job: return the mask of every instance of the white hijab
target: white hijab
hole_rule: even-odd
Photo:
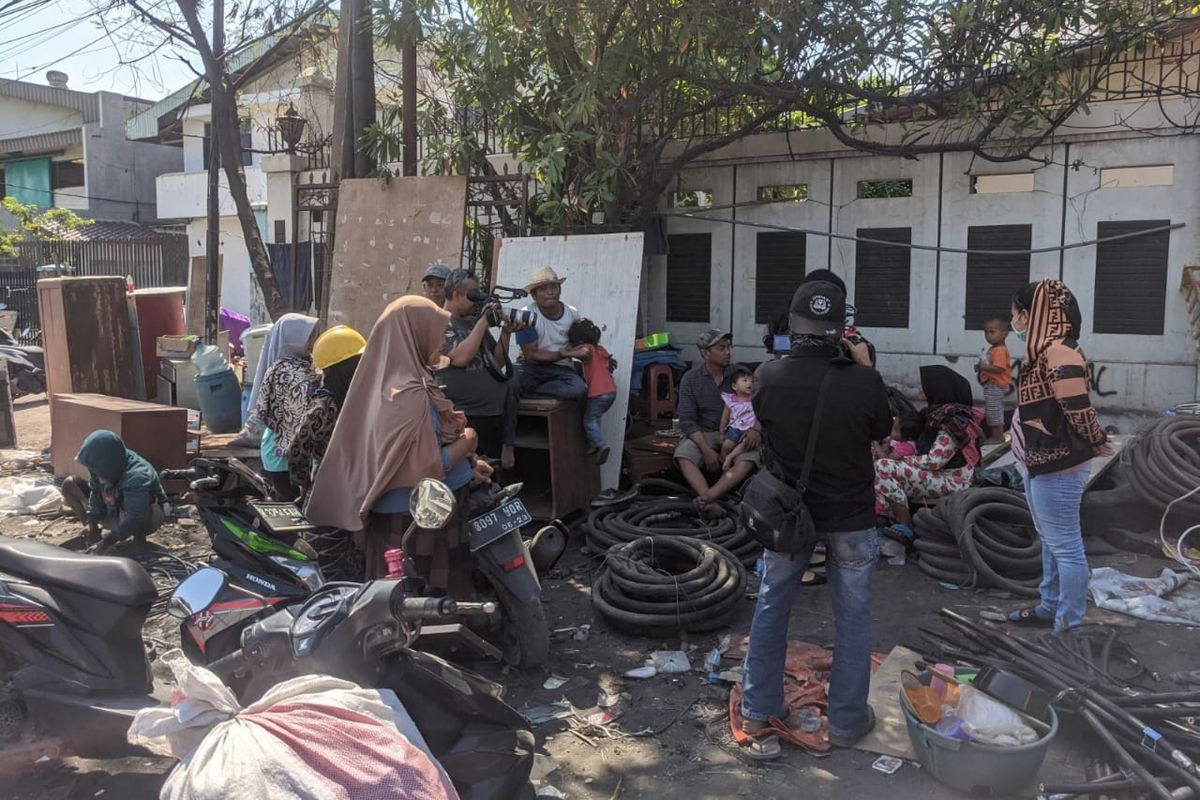
[[[257,365],[248,406],[252,413],[256,407],[261,387],[266,371],[280,359],[301,355],[305,352],[309,340],[319,320],[316,318],[294,313],[282,315],[274,324],[268,335]]]

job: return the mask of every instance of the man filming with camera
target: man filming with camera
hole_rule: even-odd
[[[511,334],[526,327],[520,315],[505,314],[496,300],[480,291],[477,278],[464,268],[450,272],[446,280],[444,309],[452,315],[445,333],[444,352],[451,364],[437,373],[445,388],[445,394],[467,417],[467,423],[478,435],[478,453],[493,458],[502,458],[511,467],[511,452],[506,452],[513,444],[519,388],[505,369]],[[498,339],[491,334],[489,327],[501,327]]]
[[[581,399],[587,394],[587,383],[571,364],[571,359],[587,360],[589,354],[585,347],[571,347],[568,337],[569,328],[581,317],[577,309],[561,301],[561,285],[565,282],[551,267],[541,267],[535,270],[525,289],[533,298],[535,307],[536,317],[527,328],[517,334],[517,342],[521,349],[522,359],[519,371],[521,395],[538,394],[566,400]]]

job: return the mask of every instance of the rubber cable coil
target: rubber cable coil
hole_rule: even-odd
[[[1037,597],[1042,574],[1041,544],[1023,493],[987,486],[959,491],[918,512],[914,520],[919,569],[928,576],[940,581],[967,587],[998,588],[1023,597]]]
[[[623,494],[620,501],[602,500],[593,504],[585,528],[587,541],[592,550],[601,553],[616,545],[632,542],[647,536],[685,537],[713,543],[731,552],[747,567],[752,567],[761,554],[762,549],[740,522],[730,505],[715,503],[702,510],[695,506],[687,489],[670,481],[651,479],[637,484],[636,491]]]
[[[683,537],[650,536],[613,546],[607,553],[602,567],[592,586],[592,599],[596,610],[617,628],[634,633],[673,631],[703,632],[723,627],[745,595],[748,571],[729,550],[716,544]]]
[[[1200,416],[1186,415],[1156,419],[1143,426],[1121,452],[1121,459],[1128,467],[1129,481],[1140,496],[1161,512],[1172,502],[1200,486]],[[1186,520],[1189,525],[1200,515],[1200,492],[1173,506],[1171,521],[1177,524]]]

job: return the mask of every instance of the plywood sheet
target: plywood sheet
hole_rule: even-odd
[[[899,695],[901,684],[901,673],[906,670],[915,671],[915,664],[922,658],[917,652],[898,645],[890,653],[878,670],[873,673],[871,678],[868,702],[875,711],[877,722],[874,730],[855,745],[856,749],[893,756],[911,761],[916,759],[904,718]]]
[[[618,481],[626,422],[642,268],[643,236],[640,232],[572,236],[515,238],[502,240],[496,271],[497,284],[512,286],[524,286],[533,270],[540,266],[552,266],[566,281],[562,288],[562,301],[576,307],[581,314],[593,320],[602,329],[601,343],[619,362],[614,376],[617,387],[616,400],[602,420],[602,432],[612,454],[601,470],[602,488],[616,488]]]
[[[349,179],[340,183],[330,290],[328,325],[346,324],[367,336],[382,310],[398,296],[421,292],[420,279],[429,264],[438,260],[454,268],[461,262],[466,202],[466,176],[436,177],[397,177],[386,183],[376,179]]]
[[[186,320],[186,333],[202,337],[206,334],[205,313],[207,302],[207,261],[205,256],[194,256],[190,258],[189,279],[185,304]],[[218,255],[218,273],[223,269],[223,255]],[[219,274],[218,281],[220,287],[223,274]],[[258,280],[252,277],[252,282]]]

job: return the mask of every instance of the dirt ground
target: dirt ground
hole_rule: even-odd
[[[685,648],[697,667],[721,634],[704,635],[688,641],[639,638],[614,632],[594,613],[590,599],[590,578],[595,562],[581,551],[582,541],[575,540],[555,575],[544,581],[544,600],[552,629],[592,626],[582,641],[567,630],[557,636],[547,668],[523,673],[483,662],[472,667],[506,686],[508,701],[518,709],[567,700],[580,709],[592,709],[602,693],[620,701],[610,711],[616,718],[603,729],[574,734],[562,720],[535,727],[542,756],[536,769],[544,792],[550,786],[573,800],[612,800],[616,798],[756,798],[889,796],[895,800],[939,800],[958,796],[910,763],[889,777],[870,768],[876,755],[854,750],[837,750],[823,758],[788,748],[783,759],[767,765],[749,761],[732,741],[727,718],[728,687],[710,685],[699,672],[641,680],[622,678],[624,671],[639,666],[652,650]],[[59,800],[100,797],[133,800],[155,797],[172,762],[148,757],[88,761],[57,754],[39,761],[42,752],[31,749],[0,756],[0,768],[26,758],[21,774],[0,784],[0,800]],[[874,586],[873,634],[876,650],[884,652],[901,643],[920,649],[919,627],[935,624],[938,608],[947,607],[971,616],[981,608],[1007,608],[1016,600],[969,590],[950,591],[924,576],[911,563],[902,567],[880,566]],[[1120,625],[1147,665],[1162,674],[1195,667],[1200,651],[1200,639],[1189,629],[1093,612],[1094,619]],[[829,645],[834,629],[827,586],[804,588],[792,614],[791,637]],[[1085,751],[1069,732],[1060,736],[1039,777],[1065,781],[1082,779]],[[60,543],[72,541],[79,530],[66,522],[13,517],[0,520],[0,533]],[[162,546],[195,559],[203,556],[208,541],[196,524],[171,524],[155,536]],[[1156,574],[1165,562],[1144,556],[1122,555],[1092,561],[1142,575]],[[156,657],[177,642],[173,626],[161,617],[147,624],[150,655]],[[746,598],[726,633],[747,632],[754,602]],[[554,691],[542,687],[551,674],[568,680]],[[36,435],[22,431],[22,449]],[[1035,784],[1024,796],[1036,796]]]

